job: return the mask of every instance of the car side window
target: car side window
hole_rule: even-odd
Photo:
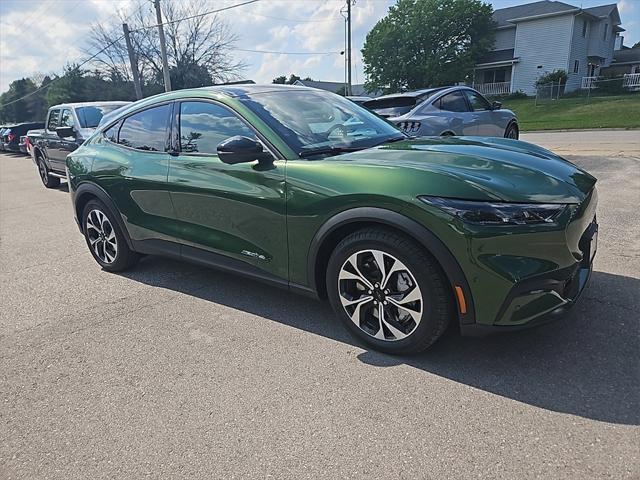
[[[479,94],[470,90],[465,90],[464,92],[471,106],[473,111],[483,111],[490,110],[491,106],[489,102],[483,97]]]
[[[147,109],[127,117],[124,121],[118,135],[118,143],[124,146],[140,150],[161,152],[166,150],[167,142],[167,131],[171,109],[171,105],[166,104]]]
[[[217,154],[217,145],[232,136],[243,136],[255,139],[254,131],[232,111],[222,106],[208,102],[194,101],[180,103],[180,118],[179,122],[180,134],[180,148],[183,153],[202,153]]]
[[[58,125],[58,127],[70,127],[74,126],[73,116],[71,110],[69,109],[63,109],[61,113],[60,118]]]
[[[119,128],[122,122],[117,122],[117,123],[113,125],[103,132],[103,135],[110,141],[116,143],[118,143],[118,134]]]
[[[52,131],[54,131],[58,126],[60,112],[59,108],[54,110],[49,111],[49,117],[47,123],[47,130]]]
[[[444,111],[457,112],[467,112],[468,108],[465,100],[460,91],[455,91],[450,93],[443,96],[439,101],[439,109]]]

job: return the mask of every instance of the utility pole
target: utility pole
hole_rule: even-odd
[[[142,93],[139,74],[137,66],[137,61],[132,46],[130,38],[130,31],[127,24],[123,22],[123,30],[125,38],[133,79],[134,86],[135,90],[136,98],[138,100],[142,99]]]
[[[346,95],[352,95],[352,78],[351,65],[352,61],[351,48],[351,12],[352,0],[347,0],[347,88]]]
[[[171,92],[171,85],[168,62],[167,58],[165,40],[161,11],[160,6],[160,0],[154,0],[154,3],[158,25],[159,37],[160,45],[163,67],[163,76],[164,80],[165,92]]]

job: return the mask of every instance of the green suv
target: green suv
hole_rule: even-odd
[[[469,137],[411,138],[369,111],[337,95],[305,87],[240,85],[184,90],[151,97],[128,106],[67,158],[67,172],[75,216],[93,257],[108,272],[131,268],[142,254],[164,255],[234,272],[329,301],[348,329],[373,347],[391,353],[411,353],[426,349],[455,321],[464,335],[536,325],[558,315],[574,303],[589,278],[597,238],[595,177],[541,147],[509,139]]]

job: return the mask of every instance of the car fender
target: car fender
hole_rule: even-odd
[[[436,259],[440,264],[451,286],[452,292],[459,286],[463,291],[466,308],[457,308],[458,319],[461,324],[468,324],[475,323],[475,311],[470,288],[464,273],[457,260],[443,242],[425,226],[398,212],[376,207],[357,207],[336,214],[325,222],[318,230],[311,242],[307,262],[308,283],[314,291],[319,292],[316,280],[316,271],[317,257],[324,242],[332,232],[350,223],[367,222],[382,224],[401,231],[412,238],[426,248]],[[461,312],[466,309],[466,313]]]
[[[73,194],[73,200],[74,212],[78,220],[78,225],[82,233],[82,225],[81,214],[83,213],[78,211],[78,202],[86,195],[90,195],[97,198],[108,208],[118,224],[124,236],[129,248],[133,250],[133,245],[127,229],[118,209],[111,198],[106,191],[96,184],[88,182],[85,182],[78,185]]]

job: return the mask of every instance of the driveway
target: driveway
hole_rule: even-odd
[[[639,386],[640,318],[640,155],[615,148],[604,153],[568,133],[522,135],[571,153],[568,158],[599,177],[601,241],[592,280],[581,301],[566,319],[531,331],[479,339],[448,335],[428,351],[415,357],[393,357],[371,351],[354,341],[333,317],[327,305],[226,274],[149,256],[134,271],[114,275],[98,269],[73,221],[66,189],[45,190],[30,159],[0,154],[0,291],[0,479],[205,478],[506,478],[639,478],[640,396]]]

